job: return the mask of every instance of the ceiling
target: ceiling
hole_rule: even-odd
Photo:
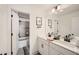
[[[62,6],[64,11],[60,14],[62,14],[71,13],[69,12],[79,11],[79,4],[65,4]],[[51,12],[52,8],[58,5],[59,4],[39,4],[35,5],[31,5],[33,6],[45,12],[51,11],[50,12],[53,13]]]
[[[43,11],[47,11],[50,10],[58,4],[31,4],[31,6]]]
[[[73,4],[71,5],[70,5],[66,8],[64,8],[64,11],[59,14],[64,14],[71,13],[77,11],[79,11],[79,5],[77,4]]]
[[[51,12],[52,14],[52,11],[51,11],[53,7],[57,6],[59,4],[32,4],[31,6],[36,8],[41,11],[46,12]],[[64,14],[72,12],[77,11],[79,10],[79,5],[77,4],[63,4],[63,6],[62,6],[64,11],[60,14]]]
[[[26,6],[31,7],[37,9],[37,10],[42,11],[48,13],[46,12],[51,12],[52,14],[52,11],[51,11],[53,7],[57,6],[59,4],[21,4],[18,6],[22,6],[25,7],[23,6],[28,7]],[[68,12],[78,11],[79,9],[79,4],[73,4],[71,5],[68,7],[63,9],[65,10],[60,14],[70,13]],[[65,7],[70,4],[64,4],[63,7]],[[1,8],[3,6],[1,5],[0,5]],[[15,4],[14,4],[15,6],[17,5]]]

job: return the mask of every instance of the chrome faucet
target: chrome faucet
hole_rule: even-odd
[[[64,41],[70,42],[71,39],[72,41],[73,37],[74,34],[69,34],[64,37]]]

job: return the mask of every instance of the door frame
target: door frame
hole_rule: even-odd
[[[14,17],[12,13],[13,12],[16,13],[18,15],[17,13],[19,13],[16,11],[12,9],[11,9],[11,13],[10,16],[11,16],[11,55],[15,55],[15,53],[18,53],[16,52],[17,51],[17,43],[15,42],[15,44],[14,44],[14,41],[16,41],[16,39],[15,40],[13,39],[14,37],[13,36],[14,34],[13,34],[13,17]],[[14,51],[14,47],[16,51]],[[13,41],[14,40],[14,41]]]
[[[12,16],[11,18],[12,14],[12,11],[19,13],[18,12],[29,14],[29,18],[30,16],[30,13],[28,13],[20,11],[14,10],[16,9],[9,8],[9,16],[10,26],[9,24],[10,28],[10,45],[11,43],[10,48],[10,54],[13,55],[13,44],[12,39],[13,41],[12,37],[13,33],[12,35]],[[30,18],[29,19],[29,55],[30,53]]]

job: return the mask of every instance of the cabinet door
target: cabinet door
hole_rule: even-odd
[[[46,44],[44,43],[43,49],[44,47],[43,52],[44,50],[44,55],[48,55],[48,44]]]
[[[44,46],[43,48],[44,45],[42,41],[39,41],[42,39],[39,39],[38,44],[38,49],[41,54],[43,54]]]
[[[55,49],[50,47],[49,50],[49,55],[61,55],[61,53],[56,50]]]
[[[49,51],[49,55],[62,55],[62,53],[60,53],[57,49],[56,51],[55,47],[53,48],[54,45],[51,43],[50,44]]]
[[[48,54],[48,46],[47,41],[46,41],[43,39],[39,39],[38,42],[38,48],[40,49],[38,49],[41,54],[46,55]]]

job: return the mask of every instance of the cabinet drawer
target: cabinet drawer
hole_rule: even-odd
[[[55,49],[61,53],[65,55],[74,55],[76,54],[72,52],[58,45],[54,44],[50,44],[51,47]]]

